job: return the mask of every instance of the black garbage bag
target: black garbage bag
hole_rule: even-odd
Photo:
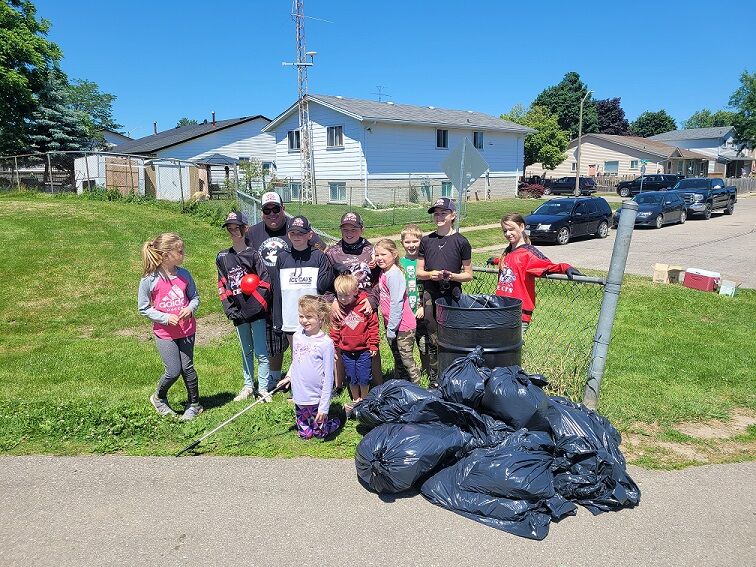
[[[371,490],[380,493],[399,493],[419,485],[433,473],[455,462],[462,450],[469,442],[469,435],[464,434],[459,428],[438,423],[425,424],[383,424],[371,430],[359,443],[356,450],[355,463],[358,476]]]
[[[511,434],[506,441],[495,447],[477,449],[452,466],[442,470],[423,483],[421,493],[433,503],[484,524],[519,536],[541,540],[548,534],[550,522],[575,513],[577,507],[555,492],[552,471],[554,443],[546,432],[530,432],[524,429]]]
[[[546,411],[548,407],[548,398],[541,388],[548,383],[543,376],[524,372],[521,367],[516,366],[498,367],[493,370],[490,378],[486,381],[484,394],[480,408],[481,411],[507,423],[515,429],[525,428],[534,431],[549,431],[550,426],[546,418]]]
[[[575,403],[565,398],[553,396],[549,398],[547,416],[555,443],[557,458],[555,462],[555,488],[559,494],[586,507],[594,514],[636,506],[640,501],[640,489],[627,473],[625,459],[620,450],[621,436],[606,418],[580,404]]]
[[[408,411],[419,401],[429,399],[440,399],[438,395],[425,389],[420,386],[404,380],[390,380],[370,390],[366,397],[354,407],[355,418],[364,426],[373,427],[385,423],[395,423],[402,422],[402,416]]]
[[[466,356],[458,358],[444,370],[438,381],[439,385],[438,389],[445,400],[466,405],[477,410],[483,398],[485,383],[491,375],[491,370],[486,367],[482,347],[476,347],[471,353]]]

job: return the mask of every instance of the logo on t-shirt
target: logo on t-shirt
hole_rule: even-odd
[[[505,266],[499,273],[498,286],[498,291],[513,292],[513,285],[516,279],[515,274],[509,266]]]
[[[174,283],[170,290],[159,302],[158,307],[162,309],[174,309],[177,307],[183,307],[185,299],[184,291]]]
[[[271,267],[275,266],[278,254],[282,250],[289,251],[289,246],[284,239],[277,237],[272,237],[265,240],[259,247],[258,251],[266,266]]]
[[[363,319],[356,311],[351,311],[343,320],[343,325],[347,326],[353,330],[362,323]]]

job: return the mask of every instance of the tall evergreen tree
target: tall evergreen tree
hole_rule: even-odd
[[[578,73],[574,72],[568,72],[559,84],[547,88],[539,94],[533,102],[533,106],[543,107],[556,116],[561,129],[567,131],[572,139],[578,137],[578,130],[580,110],[580,101],[588,91],[586,85],[582,82]],[[596,108],[589,95],[584,104],[582,133],[598,132],[598,117]]]
[[[58,46],[46,38],[50,25],[45,19],[37,20],[36,9],[30,0],[1,0],[0,5],[0,154],[16,154],[21,152],[26,142],[26,133],[27,123],[36,106],[36,98],[43,86],[46,72],[56,66],[62,55]]]
[[[596,100],[595,104],[597,112],[598,128],[599,133],[615,135],[627,135],[629,130],[629,123],[621,106],[621,98],[611,98],[607,99]]]
[[[647,111],[643,113],[634,121],[630,124],[630,131],[633,136],[648,137],[653,136],[664,132],[671,131],[676,129],[676,124],[673,118],[664,110],[655,112]]]
[[[85,112],[73,109],[68,103],[66,75],[59,70],[55,69],[48,72],[39,97],[38,105],[31,117],[31,125],[29,131],[29,151],[41,153],[51,152],[51,162],[61,169],[72,170],[75,155],[62,153],[68,151],[80,152],[92,149],[93,141],[87,126],[88,117]]]

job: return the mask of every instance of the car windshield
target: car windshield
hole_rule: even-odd
[[[535,210],[534,214],[548,215],[565,216],[569,215],[573,207],[574,203],[573,201],[550,201],[542,205]]]
[[[663,200],[664,196],[658,193],[643,193],[636,195],[633,200],[640,204],[648,204],[659,203]]]
[[[684,179],[679,181],[675,186],[674,189],[678,190],[683,189],[706,189],[709,187],[709,183],[708,179]]]

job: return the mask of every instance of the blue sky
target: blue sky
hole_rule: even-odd
[[[721,3],[693,0],[679,5],[650,2],[549,1],[533,2],[481,1],[307,0],[304,7],[310,19],[306,19],[307,49],[319,52],[309,76],[310,92],[376,100],[378,84],[393,102],[480,111],[498,116],[518,103],[528,105],[544,88],[558,83],[566,72],[577,71],[597,98],[619,97],[630,121],[644,111],[665,109],[679,122],[704,107],[714,110],[725,108],[743,70],[756,68],[756,59],[745,39],[753,33],[744,11],[740,17]],[[161,131],[173,127],[182,116],[203,120],[215,111],[218,119],[261,114],[273,118],[296,100],[296,71],[280,64],[295,57],[295,31],[290,0],[227,1],[171,0],[36,0],[38,15],[52,21],[49,37],[64,50],[63,68],[71,78],[89,79],[116,96],[114,116],[134,138],[151,134],[153,120]]]

